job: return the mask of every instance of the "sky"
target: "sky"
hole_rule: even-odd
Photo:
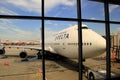
[[[0,19],[0,39],[3,40],[10,40],[14,41],[21,40],[27,41],[28,40],[38,40],[41,38],[41,34],[40,30],[41,26],[41,20],[27,20],[9,19]],[[41,0],[0,0],[0,15],[16,15],[33,16],[41,16]],[[45,0],[45,16],[52,17],[56,17],[73,18],[77,18],[77,9],[76,0]],[[100,20],[104,20],[104,4],[102,3],[89,1],[87,0],[81,0],[82,14],[82,18],[85,19]],[[77,24],[77,22],[65,21],[54,21],[46,20],[45,23],[45,36],[47,37],[65,28],[73,26]],[[120,6],[118,5],[113,4],[109,4],[109,8],[110,20],[113,21],[120,21],[120,16],[119,18],[120,10]],[[101,23],[96,23],[84,22],[82,23],[88,25],[88,27],[92,29],[98,33],[102,35],[105,35],[105,25]],[[111,24],[111,33],[115,33],[120,31],[120,25]]]

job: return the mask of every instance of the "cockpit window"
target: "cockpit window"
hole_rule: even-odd
[[[88,26],[82,26],[82,29],[89,29]],[[76,29],[76,28],[75,27],[75,29]],[[78,31],[78,28],[77,29]]]
[[[88,29],[88,27],[84,27],[86,26],[82,27],[82,29]]]

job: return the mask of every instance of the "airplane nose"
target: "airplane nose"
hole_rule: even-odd
[[[102,36],[100,40],[97,41],[100,41],[96,44],[98,44],[98,50],[97,50],[99,54],[101,54],[105,52],[106,50],[106,41]]]
[[[104,51],[106,51],[106,40],[105,40],[101,42],[101,49]]]

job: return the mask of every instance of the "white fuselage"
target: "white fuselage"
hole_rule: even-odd
[[[49,51],[53,53],[57,54],[70,58],[78,58],[78,29],[77,24],[76,26],[70,27],[61,31],[54,35],[50,42],[46,44],[50,44],[48,45],[45,46],[48,47],[49,47]],[[105,52],[106,48],[106,42],[104,38],[100,35],[90,29],[88,29],[86,25],[82,25],[82,41],[83,57],[84,59],[94,57],[99,55]]]

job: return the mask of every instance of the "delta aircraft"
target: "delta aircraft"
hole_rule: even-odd
[[[52,55],[52,54],[55,55],[60,55],[68,58],[77,59],[78,57],[78,44],[79,46],[78,39],[78,26],[76,25],[71,27],[70,27],[61,31],[60,31],[52,36],[52,38],[50,37],[49,41],[45,41],[45,52]],[[91,29],[89,29],[87,25],[82,25],[82,43],[83,55],[83,59],[85,59],[95,57],[99,55],[100,55],[106,51],[106,41],[102,36]],[[14,46],[14,48],[23,48],[23,49],[19,54],[20,57],[22,58],[26,58],[30,55],[29,54],[25,49],[29,49],[38,51],[38,53],[36,53],[38,56],[39,51],[41,51],[41,47],[37,47],[23,46]],[[0,49],[0,55],[4,55],[6,54],[5,51],[5,47],[7,46],[4,46],[4,47]],[[42,55],[41,52],[40,55]],[[13,47],[12,45],[11,47]],[[34,55],[33,53],[32,55]]]

